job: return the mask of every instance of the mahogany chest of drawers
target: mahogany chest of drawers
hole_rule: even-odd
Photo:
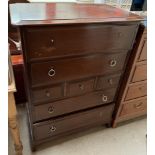
[[[119,96],[117,109],[116,110],[114,119],[113,123],[113,127],[115,127],[118,123],[138,117],[145,115],[146,115],[147,111],[147,27],[142,24],[141,24],[138,31],[135,44],[134,47],[132,59],[128,66],[128,78],[126,79],[126,83],[124,80],[125,85],[122,86]]]
[[[123,78],[125,69],[134,43],[139,24],[142,19],[141,17],[107,5],[102,5],[63,3],[41,3],[36,4],[19,4],[11,5],[10,9],[12,24],[18,26],[21,38],[24,60],[26,84],[28,97],[28,102],[27,106],[29,122],[32,147],[36,146],[46,141],[61,137],[86,128],[104,124],[111,124],[113,111],[115,106],[115,102],[117,98],[118,91]]]

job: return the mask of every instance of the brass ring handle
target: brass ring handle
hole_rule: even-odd
[[[51,126],[50,129],[50,133],[55,132],[56,131],[56,127],[55,126]]]
[[[52,106],[51,105],[48,109],[48,113],[52,114],[54,111],[54,107]]]
[[[48,73],[49,76],[52,77],[55,75],[55,70],[53,68],[49,70]]]
[[[135,104],[134,107],[138,109],[139,108],[142,106],[143,102],[138,103],[140,104]]]
[[[111,68],[112,67],[116,66],[117,62],[116,60],[111,60],[110,63]]]
[[[108,97],[104,95],[102,97],[102,101],[105,102],[109,101],[108,100]]]

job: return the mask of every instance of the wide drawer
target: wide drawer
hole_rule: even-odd
[[[34,106],[34,110],[33,114],[34,118],[34,121],[38,121],[40,120],[49,118],[59,116],[65,114],[92,107],[99,106],[105,104],[110,103],[114,101],[115,94],[116,92],[116,88],[111,88],[113,89],[105,90],[106,91],[93,92],[89,94],[77,97],[75,97],[58,101],[45,104],[41,105]]]
[[[78,130],[76,129],[81,129],[87,127],[101,124],[110,123],[112,118],[112,114],[114,106],[114,104],[110,104],[112,105],[108,105],[98,108],[96,108],[92,110],[88,110],[84,112],[82,112],[57,119],[51,119],[51,120],[40,123],[37,123],[33,125],[34,139],[36,140],[40,140],[61,134],[68,132],[72,132]]]
[[[131,82],[135,82],[142,81],[147,79],[147,65],[145,64],[140,64],[142,65],[137,64],[136,66],[135,64],[135,68]]]
[[[128,50],[132,48],[132,45],[135,34],[137,27],[137,25],[102,25],[97,24],[99,25],[92,24],[94,25],[87,25],[83,26],[77,25],[71,26],[67,25],[65,26],[37,27],[31,27],[25,28],[24,34],[26,47],[28,59],[43,58],[55,57],[56,56],[75,55],[94,52],[103,52],[107,50],[117,49],[120,50]]]
[[[52,61],[41,63],[35,63],[31,64],[31,81],[33,86],[36,85],[48,84],[53,83],[59,82],[85,78],[97,75],[104,75],[110,73],[116,72],[122,70],[124,66],[124,61],[125,63],[127,53],[118,53],[116,54],[99,54],[82,57],[73,58],[67,59],[60,59],[56,61]]]
[[[120,114],[120,116],[132,115],[137,113],[141,113],[142,112],[143,114],[144,110],[146,113],[147,109],[147,99],[146,97],[142,97],[142,98],[135,99],[131,101],[125,102],[123,105],[122,110]]]
[[[129,85],[125,99],[126,100],[134,99],[140,97],[148,95],[147,94],[147,83],[145,82],[138,84],[137,83],[130,85]]]
[[[59,84],[57,85],[53,85],[49,87],[48,85],[48,87],[44,87],[33,89],[31,91],[31,99],[33,103],[37,103],[47,101],[51,100],[50,101],[62,98],[63,96],[64,98],[64,88],[63,84]]]
[[[116,74],[107,76],[102,76],[98,77],[96,87],[97,90],[105,89],[113,87],[116,87],[118,84],[120,80],[121,74],[122,73],[120,73]]]

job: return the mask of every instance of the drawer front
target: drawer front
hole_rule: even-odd
[[[135,82],[142,81],[147,79],[147,65],[145,64],[141,65],[137,65],[136,64],[135,69],[131,82]]]
[[[80,26],[73,26],[65,25],[67,26],[63,26],[41,27],[30,27],[25,29],[24,37],[25,37],[28,56],[29,59],[40,58],[47,58],[56,56],[75,55],[83,53],[98,52],[103,52],[106,50],[116,49],[127,50],[131,49],[131,48],[135,33],[136,28],[137,30],[137,25],[102,25]]]
[[[59,116],[65,114],[92,107],[99,106],[105,104],[110,103],[114,101],[115,94],[116,92],[116,88],[114,88],[107,90],[103,91],[95,92],[85,95],[71,98],[58,101],[41,105],[35,106],[34,107],[34,117],[35,121],[39,121],[40,120],[49,118]]]
[[[97,90],[106,89],[112,87],[116,87],[118,84],[120,80],[121,74],[122,73],[117,74],[108,76],[104,76],[98,77],[96,87]]]
[[[99,75],[111,73],[122,70],[124,66],[124,61],[125,63],[127,53],[120,53],[116,54],[100,54],[81,57],[69,59],[64,59],[42,63],[35,63],[31,64],[31,79],[32,85],[56,83],[57,82],[73,80],[85,78],[97,75]]]
[[[133,114],[142,112],[143,113],[145,111],[147,111],[147,98],[145,97],[137,99],[130,101],[124,103],[126,104],[123,104],[122,110],[120,114],[120,116],[133,115]]]
[[[71,82],[67,85],[67,89],[66,93],[67,91],[67,96],[73,96],[80,95],[90,92],[94,90],[94,85],[95,79],[89,79],[87,80],[83,80],[75,82]]]
[[[148,35],[145,34],[142,39],[143,39],[140,47],[140,55],[138,59],[138,61],[142,61],[147,60],[147,41],[146,36]]]
[[[31,92],[31,98],[33,103],[37,103],[47,101],[51,100],[50,101],[61,98],[64,96],[63,93],[64,91],[63,90],[64,88],[62,84],[59,85],[55,85],[50,87],[43,87],[38,89],[37,87],[37,89],[33,89]]]
[[[143,84],[134,84],[131,86],[129,86],[125,100],[127,100],[134,99],[140,97],[148,95],[147,94],[147,84],[145,83],[141,83]]]
[[[112,105],[107,105],[100,108],[96,108],[92,110],[88,110],[84,112],[82,112],[75,114],[70,115],[62,118],[56,119],[52,119],[49,121],[44,122],[40,123],[37,123],[33,125],[34,137],[35,140],[39,140],[47,138],[68,132],[76,131],[76,129],[84,128],[84,127],[97,125],[106,123],[110,123],[112,118],[112,114],[114,106],[114,104],[110,104]]]

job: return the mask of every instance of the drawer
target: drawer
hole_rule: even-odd
[[[101,75],[116,72],[122,70],[124,66],[124,63],[126,59],[127,53],[118,53],[116,54],[99,54],[82,57],[73,58],[67,59],[60,59],[56,61],[52,61],[41,63],[35,63],[31,64],[31,81],[33,86],[40,85],[48,84],[65,81],[87,78],[93,76]]]
[[[41,105],[35,106],[34,107],[34,112],[33,114],[35,121],[39,121],[40,120],[49,118],[59,116],[65,114],[66,114],[80,110],[81,110],[92,107],[99,106],[105,104],[110,103],[114,101],[115,94],[116,92],[116,88],[111,88],[113,89],[105,90],[106,91],[93,92],[89,94],[81,96],[71,98],[62,100],[49,103]]]
[[[138,60],[138,61],[142,61],[147,60],[147,37],[146,39],[147,35],[148,34],[144,34],[142,38],[142,40],[139,47],[140,53]]]
[[[131,101],[126,102],[123,104],[122,111],[121,110],[120,116],[132,115],[136,113],[142,113],[140,112],[144,113],[142,112],[147,111],[147,99],[146,97],[142,97],[142,98],[135,99]]]
[[[137,25],[96,25],[92,24],[94,25],[84,26],[75,26],[77,25],[72,26],[66,25],[67,26],[37,27],[33,26],[33,27],[26,28],[25,31],[24,35],[26,42],[25,42],[27,49],[28,59],[43,58],[55,57],[58,56],[75,55],[87,53],[102,52],[106,52],[106,50],[118,49],[119,50],[128,50],[132,48],[133,38],[134,40],[135,30],[137,29]]]
[[[63,90],[64,88],[62,84],[59,85],[54,85],[50,87],[44,87],[38,88],[31,90],[31,98],[33,103],[37,103],[46,101],[50,101],[61,98],[64,96],[63,92],[65,91]]]
[[[131,82],[135,82],[142,81],[147,79],[147,65],[146,64],[142,64],[142,65],[137,64],[135,67],[135,68]]]
[[[118,84],[120,80],[121,74],[121,73],[117,74],[116,74],[108,76],[104,76],[98,77],[96,87],[97,90],[111,88],[112,87],[116,87]]]
[[[134,99],[140,97],[148,95],[147,94],[147,85],[145,81],[144,83],[138,84],[134,83],[136,84],[129,85],[125,99],[126,100]]]
[[[87,127],[103,124],[111,122],[113,109],[114,108],[114,104],[110,104],[112,105],[108,105],[98,108],[96,108],[92,110],[88,110],[84,112],[81,112],[56,119],[51,119],[51,120],[40,123],[37,123],[33,125],[34,137],[35,140],[40,140],[61,134],[61,135],[65,133],[73,132],[81,128],[81,129]]]
[[[88,79],[86,80],[82,80],[74,82],[69,82],[67,86],[67,90],[66,93],[67,91],[67,96],[73,96],[80,95],[90,92],[94,90],[94,85],[95,79]]]

